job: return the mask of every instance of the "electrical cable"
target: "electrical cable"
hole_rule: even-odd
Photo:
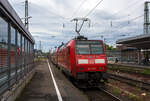
[[[99,1],[88,13],[83,17],[86,17],[90,15],[99,5],[100,4],[101,4],[103,0]]]
[[[139,16],[138,16],[130,20],[131,21],[133,21],[140,18],[144,16],[144,14]]]
[[[117,26],[113,27],[119,29],[124,27],[130,24],[131,23],[128,23],[126,24],[122,26],[123,25]],[[144,16],[145,15],[141,15],[139,16],[138,16],[134,18],[133,18],[129,21],[133,21],[138,19]]]
[[[128,8],[129,10],[129,8],[134,6],[138,4],[139,0],[134,0],[137,2],[132,2],[131,5],[129,5],[126,7],[118,11],[111,15],[113,16],[114,15],[118,15],[119,13],[125,11],[123,10],[127,11]],[[144,1],[139,1],[142,2]]]
[[[77,8],[79,8],[75,10],[71,17],[72,20],[73,17],[74,16],[78,13],[81,8],[85,3],[87,0],[83,0]]]

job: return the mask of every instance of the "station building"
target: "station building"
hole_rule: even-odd
[[[150,54],[150,34],[143,34],[138,36],[126,38],[118,40],[116,43],[121,45],[121,48],[120,48],[122,56],[120,57],[124,58],[128,59],[127,60],[131,62],[131,61],[135,63],[142,64],[143,64],[144,60],[144,59],[148,57],[149,60]]]

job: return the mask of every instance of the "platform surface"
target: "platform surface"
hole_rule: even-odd
[[[84,101],[88,101],[88,99],[86,95],[85,95],[77,88],[65,77],[63,73],[62,73],[50,63],[50,67],[52,71],[54,78],[56,82],[57,86],[62,98],[62,100],[61,100],[58,98],[58,94],[56,93],[56,89],[54,85],[54,84],[47,61],[45,61],[36,67],[36,72],[31,81],[26,87],[21,95],[16,101]]]

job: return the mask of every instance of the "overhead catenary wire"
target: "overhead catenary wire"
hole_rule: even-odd
[[[122,22],[126,21],[130,22],[140,18],[144,16],[144,14],[137,16],[130,19],[128,19],[120,21],[113,21],[114,22]],[[112,20],[111,23],[112,24]]]
[[[129,22],[140,18],[145,15],[141,15],[134,18],[133,18],[130,20],[128,19],[128,24]],[[139,2],[138,0],[135,0],[135,2],[132,2],[132,5],[130,5],[128,7],[132,6],[132,7],[136,5],[139,4],[138,2]],[[119,10],[117,13],[113,13],[116,14],[120,12],[126,8]],[[141,1],[140,1],[140,4],[141,4]],[[130,16],[129,13],[128,16]],[[115,22],[118,22],[118,21],[115,21]],[[111,21],[111,23],[113,22]],[[143,1],[142,1],[143,2]],[[134,5],[133,4],[134,4]],[[96,5],[97,6],[97,5]],[[132,5],[133,5],[133,6]],[[128,8],[127,8],[128,9]],[[126,20],[125,20],[126,21]],[[114,21],[113,21],[114,22]],[[120,21],[119,21],[120,22]],[[111,25],[112,25],[112,24]]]
[[[122,12],[125,12],[128,11],[127,9],[129,9],[131,7],[133,8],[133,6],[135,6],[135,5],[140,4],[141,5],[141,1],[135,0],[129,5],[128,6],[116,12],[117,13],[111,14],[112,16],[115,15],[115,16],[118,15],[122,11]],[[128,18],[128,23],[130,23],[130,21],[132,21],[135,20],[141,17],[144,15],[139,16],[134,18],[130,20],[129,20],[129,18],[128,18],[130,16],[134,13],[133,11],[132,12],[130,12],[131,14],[129,14],[127,15],[128,17],[124,16],[121,17],[121,19],[120,19],[121,20],[121,19],[124,19],[125,17]],[[142,1],[142,5],[144,2]],[[113,22],[111,21],[111,23]],[[135,1],[135,2],[134,1]],[[136,9],[137,10],[137,9]],[[114,22],[114,21],[113,21]],[[115,21],[116,22],[116,21]],[[118,22],[118,21],[117,21]],[[111,25],[112,25],[112,24]]]
[[[77,8],[73,13],[71,17],[72,20],[73,17],[74,16],[78,13],[81,8],[85,3],[87,0],[83,0]]]
[[[100,4],[101,4],[103,0],[100,1],[94,6],[95,7],[91,9],[84,17],[86,17],[90,15],[99,5]]]
[[[131,19],[130,21],[133,21],[140,18],[144,16],[144,14],[141,15]]]
[[[112,14],[112,16],[115,15],[117,15],[121,12],[127,11],[127,8],[128,10],[131,6],[132,8],[140,2],[142,2],[144,1],[134,0],[136,2],[133,2],[129,5],[127,7],[123,8],[116,12]]]
[[[59,16],[62,18],[65,18],[61,16]],[[137,19],[139,19],[137,18],[135,19],[135,18],[132,19],[134,19],[136,20]],[[93,9],[92,13],[94,11]],[[54,11],[53,13],[55,13]],[[86,0],[84,0],[84,1],[85,1]],[[89,13],[89,15],[90,15],[90,14]],[[56,16],[57,16],[57,15],[56,14]]]
[[[133,5],[131,10],[126,10],[129,15],[130,12],[130,16],[132,13],[132,15],[137,12],[134,11],[137,11],[137,8],[141,8],[141,5],[143,7],[144,2],[140,3],[135,7],[134,8],[133,10]],[[144,10],[142,9],[138,9],[142,11]],[[135,6],[135,5],[134,4],[134,6]]]
[[[125,28],[129,25],[131,25],[131,26],[127,28],[130,28],[136,26],[134,25],[136,24],[132,25],[130,23],[127,23],[123,25],[116,26],[110,27],[114,29],[113,33],[115,30],[116,29],[117,29],[121,30]],[[143,15],[136,17],[132,19],[132,21],[136,20],[144,16],[141,16]],[[139,27],[138,24],[137,27]]]

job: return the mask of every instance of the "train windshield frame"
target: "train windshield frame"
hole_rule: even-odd
[[[92,54],[104,54],[104,49],[103,45],[101,41],[86,41],[84,40],[80,41],[82,40],[77,40],[76,43],[76,53],[79,54],[89,54],[87,55]]]

